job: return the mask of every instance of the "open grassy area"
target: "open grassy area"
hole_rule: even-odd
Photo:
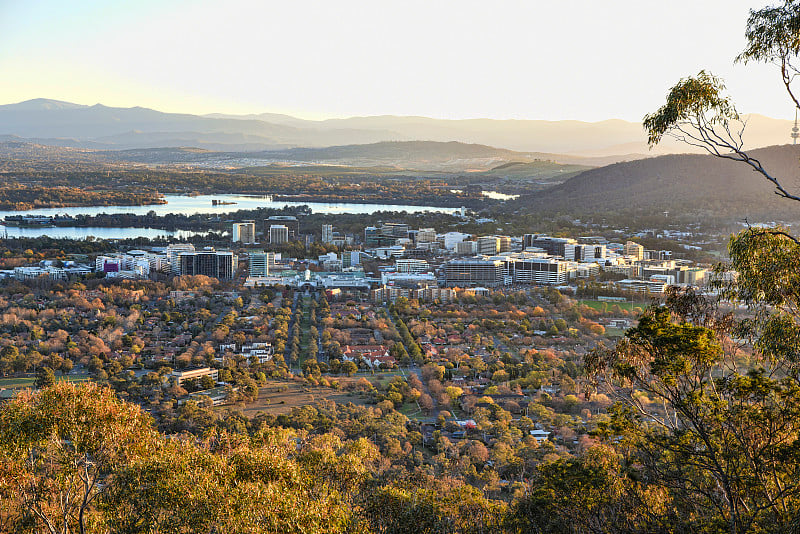
[[[417,418],[426,416],[425,412],[422,412],[416,403],[404,403],[397,411],[410,418]]]
[[[246,404],[242,411],[247,417],[253,417],[259,412],[264,412],[273,415],[278,415],[288,413],[294,408],[307,405],[312,405],[321,400],[329,400],[341,404],[352,403],[358,405],[366,405],[366,399],[358,394],[320,386],[311,386],[298,382],[279,380],[271,380],[259,390],[259,399],[255,402]],[[336,379],[344,387],[348,381],[355,381],[356,378],[341,377]],[[223,411],[226,406],[222,406]]]
[[[605,335],[608,337],[620,337],[624,335],[625,331],[625,330],[619,328],[607,327],[606,326]]]
[[[36,377],[31,376],[29,377],[7,378],[0,378],[0,388],[5,389],[19,389],[32,388]],[[56,381],[65,380],[71,382],[81,382],[90,380],[90,376],[87,374],[81,374],[62,376],[58,373],[56,373]]]
[[[610,301],[588,300],[578,300],[579,304],[585,305],[599,311],[610,310],[616,305],[623,310],[632,311],[637,307],[644,309],[651,302],[647,301],[624,302]]]

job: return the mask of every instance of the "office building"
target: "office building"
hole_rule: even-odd
[[[568,243],[564,247],[564,254],[562,255],[564,259],[579,262],[591,262],[605,260],[607,253],[606,245]]]
[[[206,367],[204,368],[178,370],[172,371],[171,376],[176,385],[180,386],[188,380],[197,380],[209,375],[215,382],[218,380],[219,370],[207,367]]]
[[[495,236],[498,240],[498,253],[509,252],[511,249],[511,236]]]
[[[477,254],[478,250],[476,241],[461,241],[456,243],[455,248],[456,254],[461,255],[469,256],[473,256]]]
[[[322,224],[322,230],[321,239],[323,243],[333,243],[333,225],[327,224]]]
[[[624,248],[624,255],[632,257],[636,259],[640,260],[644,259],[644,247],[636,242],[630,241],[626,241]]]
[[[408,239],[409,233],[409,228],[408,224],[400,223],[393,223],[381,223],[380,226],[371,226],[365,228],[364,239],[365,246],[372,247],[394,246],[401,239]]]
[[[255,229],[255,221],[245,221],[240,223],[234,223],[232,230],[232,241],[236,243],[249,244],[253,244],[256,242]]]
[[[472,236],[469,234],[458,232],[449,232],[437,236],[437,240],[441,245],[442,248],[452,251],[454,251],[458,243],[464,241]]]
[[[666,250],[654,250],[644,249],[644,260],[672,260],[672,251]]]
[[[272,252],[251,252],[249,256],[249,276],[254,277],[266,277],[270,275],[270,271],[275,267],[275,254]]]
[[[431,243],[436,241],[437,236],[436,231],[432,228],[420,228],[416,233],[416,240],[415,240],[417,244],[426,243]]]
[[[566,283],[568,279],[568,262],[553,258],[531,257],[521,256],[509,259],[507,274],[511,276],[514,283],[527,284],[552,285],[558,285]]]
[[[143,257],[125,254],[118,254],[114,255],[108,255],[98,256],[95,261],[95,271],[105,273],[108,278],[145,278],[149,276],[151,271],[151,263],[149,259]]]
[[[266,219],[266,226],[267,234],[272,225],[281,225],[286,227],[288,232],[288,237],[287,241],[294,241],[300,239],[300,233],[299,220],[294,216],[271,216]]]
[[[397,272],[404,273],[422,273],[430,271],[430,266],[426,260],[418,259],[396,259],[395,263]]]
[[[234,277],[237,266],[237,258],[231,251],[216,251],[210,247],[203,250],[190,253],[184,253],[180,254],[180,271],[182,275],[203,275],[223,280],[229,280]]]
[[[289,229],[284,225],[280,225],[274,224],[269,227],[269,243],[277,245],[281,244],[285,244],[289,242]]]
[[[477,245],[477,254],[483,255],[492,256],[496,254],[500,251],[500,240],[495,236],[481,236],[483,237],[478,237],[476,241]]]
[[[190,244],[177,243],[168,245],[166,251],[167,262],[169,263],[170,270],[172,274],[179,275],[181,274],[180,269],[180,262],[179,255],[182,253],[190,253],[195,251],[194,245]]]
[[[577,245],[577,240],[568,238],[557,238],[545,235],[537,234],[525,234],[523,238],[523,249],[534,248],[539,248],[545,251],[547,254],[555,256],[566,257],[566,245]]]
[[[627,279],[616,282],[617,287],[624,290],[640,293],[651,294],[663,294],[668,284],[661,279],[644,280],[638,279]]]
[[[496,259],[474,258],[469,258],[465,259],[455,259],[448,262],[444,265],[444,270],[445,284],[448,286],[475,286],[473,285],[492,287],[500,285],[504,282],[504,276],[503,269],[505,264],[501,261]]]

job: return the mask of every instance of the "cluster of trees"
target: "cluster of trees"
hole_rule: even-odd
[[[112,190],[107,189],[97,190],[89,190],[77,187],[66,187],[60,186],[50,187],[45,184],[32,185],[7,184],[0,186],[0,209],[9,210],[29,210],[39,208],[55,208],[68,206],[125,205],[138,205],[159,204],[166,203],[160,195],[155,193]]]
[[[10,198],[14,198],[14,190],[21,188],[16,178],[24,172],[26,182],[39,189],[46,195],[53,188],[64,190],[65,199],[73,190],[122,191],[140,191],[143,198],[158,198],[157,193],[171,193],[175,194],[198,193],[214,194],[229,193],[275,195],[278,200],[310,201],[383,202],[389,199],[406,203],[427,205],[433,197],[438,203],[454,207],[465,205],[480,205],[491,201],[482,196],[479,189],[452,190],[459,180],[435,179],[398,175],[395,169],[385,174],[375,169],[366,170],[358,169],[344,170],[340,167],[282,167],[242,168],[231,171],[194,169],[190,170],[159,169],[157,173],[143,167],[124,164],[108,165],[97,164],[65,165],[63,161],[55,163],[38,162],[34,170],[25,159],[4,161],[0,171],[0,176],[8,185]]]

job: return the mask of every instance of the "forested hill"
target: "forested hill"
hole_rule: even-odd
[[[267,151],[251,154],[298,160],[327,160],[356,158],[387,159],[405,159],[414,158],[431,159],[454,158],[481,158],[496,157],[504,159],[525,158],[525,154],[509,150],[485,145],[454,142],[410,141],[396,142],[388,141],[362,145],[353,145],[335,146],[320,148],[298,148],[275,151]]]
[[[559,185],[541,192],[524,195],[517,203],[521,209],[579,217],[589,214],[669,213],[670,217],[708,217],[758,221],[779,219],[800,220],[800,205],[778,197],[768,181],[746,164],[710,156],[685,154],[659,157],[619,163],[586,171]],[[800,146],[784,145],[754,150],[749,153],[761,161],[766,169],[780,179],[787,188],[800,193]]]

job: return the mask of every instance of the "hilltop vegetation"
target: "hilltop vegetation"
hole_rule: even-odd
[[[573,218],[598,217],[610,218],[616,215],[633,215],[669,213],[669,217],[687,221],[694,220],[736,219],[754,222],[776,220],[797,220],[797,205],[778,198],[750,168],[733,161],[707,156],[686,154],[665,156],[615,164],[586,171],[551,189],[522,197],[513,205],[525,210],[549,216],[560,214]],[[800,146],[784,145],[752,151],[752,155],[790,184],[800,179],[797,162],[800,157]]]

